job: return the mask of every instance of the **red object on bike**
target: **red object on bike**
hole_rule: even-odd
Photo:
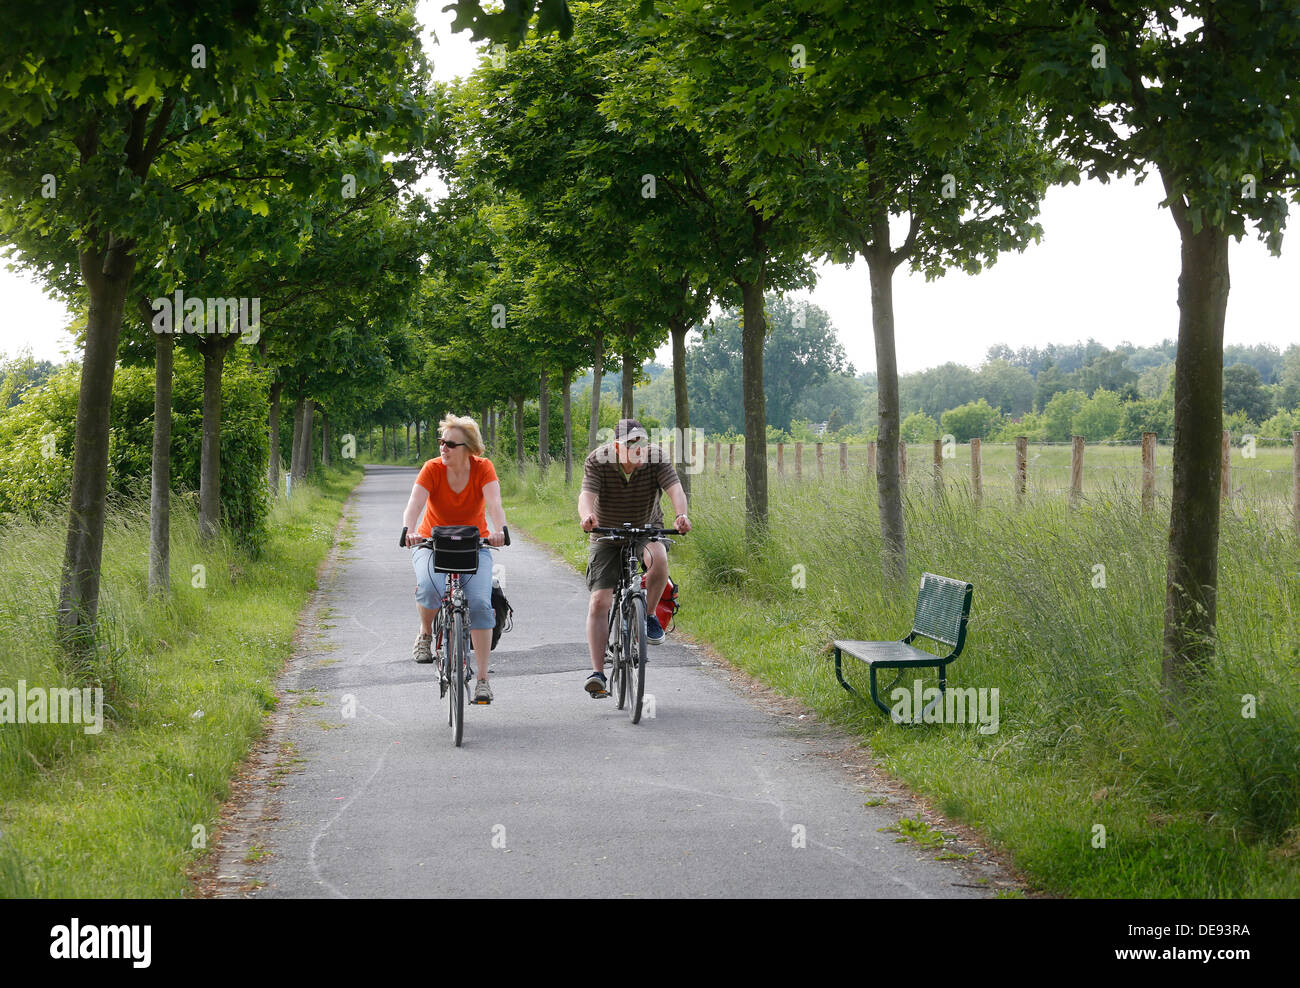
[[[664,632],[668,630],[673,617],[680,607],[678,600],[678,587],[670,577],[667,582],[660,599],[655,606],[655,616]],[[641,582],[642,589],[646,584],[645,575],[642,573]]]

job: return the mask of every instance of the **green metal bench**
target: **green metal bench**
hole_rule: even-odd
[[[946,686],[946,667],[960,655],[965,642],[973,589],[972,584],[925,572],[918,594],[912,629],[902,641],[872,641],[834,640],[835,673],[839,684],[855,696],[860,694],[843,678],[841,654],[845,653],[866,663],[869,668],[871,697],[876,706],[892,717],[892,710],[878,697],[877,668],[895,668],[901,670],[885,692],[892,690],[907,669],[933,667],[938,671],[939,693],[923,711],[904,723],[920,723],[933,704],[943,702]],[[911,643],[920,636],[950,647],[951,651],[943,656],[914,647]]]

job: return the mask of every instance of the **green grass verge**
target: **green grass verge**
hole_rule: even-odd
[[[150,601],[146,585],[148,505],[114,507],[106,524],[99,649],[89,665],[70,669],[55,643],[53,622],[66,519],[56,514],[39,523],[10,523],[0,544],[0,686],[102,686],[108,710],[102,733],[87,735],[79,725],[0,724],[0,897],[178,897],[190,893],[190,871],[206,859],[206,844],[237,768],[261,733],[265,715],[275,708],[274,679],[290,654],[293,630],[332,539],[345,499],[363,473],[349,464],[329,471],[272,508],[267,541],[255,558],[227,541],[200,546],[193,500],[176,499],[172,514],[171,597]]]
[[[1276,511],[1243,503],[1225,512],[1221,542],[1218,659],[1198,695],[1172,720],[1160,688],[1160,647],[1165,589],[1166,501],[1144,517],[1136,493],[1119,485],[1070,511],[1064,497],[1032,497],[1023,508],[991,491],[980,511],[958,490],[935,498],[920,479],[910,485],[906,509],[909,572],[906,585],[892,588],[881,577],[878,513],[872,484],[770,478],[770,538],[756,552],[745,546],[741,477],[709,474],[693,478],[692,531],[672,552],[673,575],[683,586],[679,625],[740,667],[864,740],[885,769],[930,799],[947,817],[978,827],[1046,892],[1087,897],[1296,897],[1300,891],[1300,542],[1275,521]],[[949,669],[949,686],[1000,689],[1000,721],[997,732],[983,735],[975,724],[936,724],[904,729],[836,685],[828,645],[833,638],[897,639],[909,629],[919,576],[924,570],[967,579],[976,586],[967,649]],[[510,521],[582,569],[587,539],[576,526],[576,488],[565,490],[561,469],[542,480],[532,465],[522,479],[503,464],[502,481]],[[849,676],[865,692],[865,669]]]

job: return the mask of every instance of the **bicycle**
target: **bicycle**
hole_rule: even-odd
[[[638,725],[642,714],[647,652],[647,595],[638,575],[639,554],[638,542],[645,543],[660,541],[674,545],[671,537],[683,534],[673,529],[636,528],[626,523],[622,528],[592,527],[591,532],[603,536],[597,541],[622,542],[622,564],[609,611],[607,644],[605,659],[610,668],[610,692],[616,696],[618,710],[627,706],[631,722]],[[626,703],[630,692],[631,704]]]
[[[476,526],[437,526],[431,531],[432,538],[416,537],[407,539],[408,528],[404,525],[398,547],[426,546],[431,549],[430,561],[433,571],[447,574],[444,592],[434,619],[434,657],[439,676],[439,699],[449,696],[448,718],[455,746],[462,747],[466,685],[475,677],[469,623],[468,604],[460,577],[477,573],[479,548],[484,545],[491,549],[500,549],[483,542]],[[508,526],[503,528],[504,544],[510,545]],[[488,702],[471,700],[475,704]]]

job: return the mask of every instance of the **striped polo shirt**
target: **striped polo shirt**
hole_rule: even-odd
[[[628,523],[640,527],[664,527],[660,501],[663,492],[680,482],[675,470],[664,451],[656,446],[648,447],[646,459],[628,474],[618,461],[614,445],[610,443],[593,450],[584,461],[582,490],[596,495],[595,513],[599,527],[618,527]],[[597,539],[593,532],[591,540]]]

